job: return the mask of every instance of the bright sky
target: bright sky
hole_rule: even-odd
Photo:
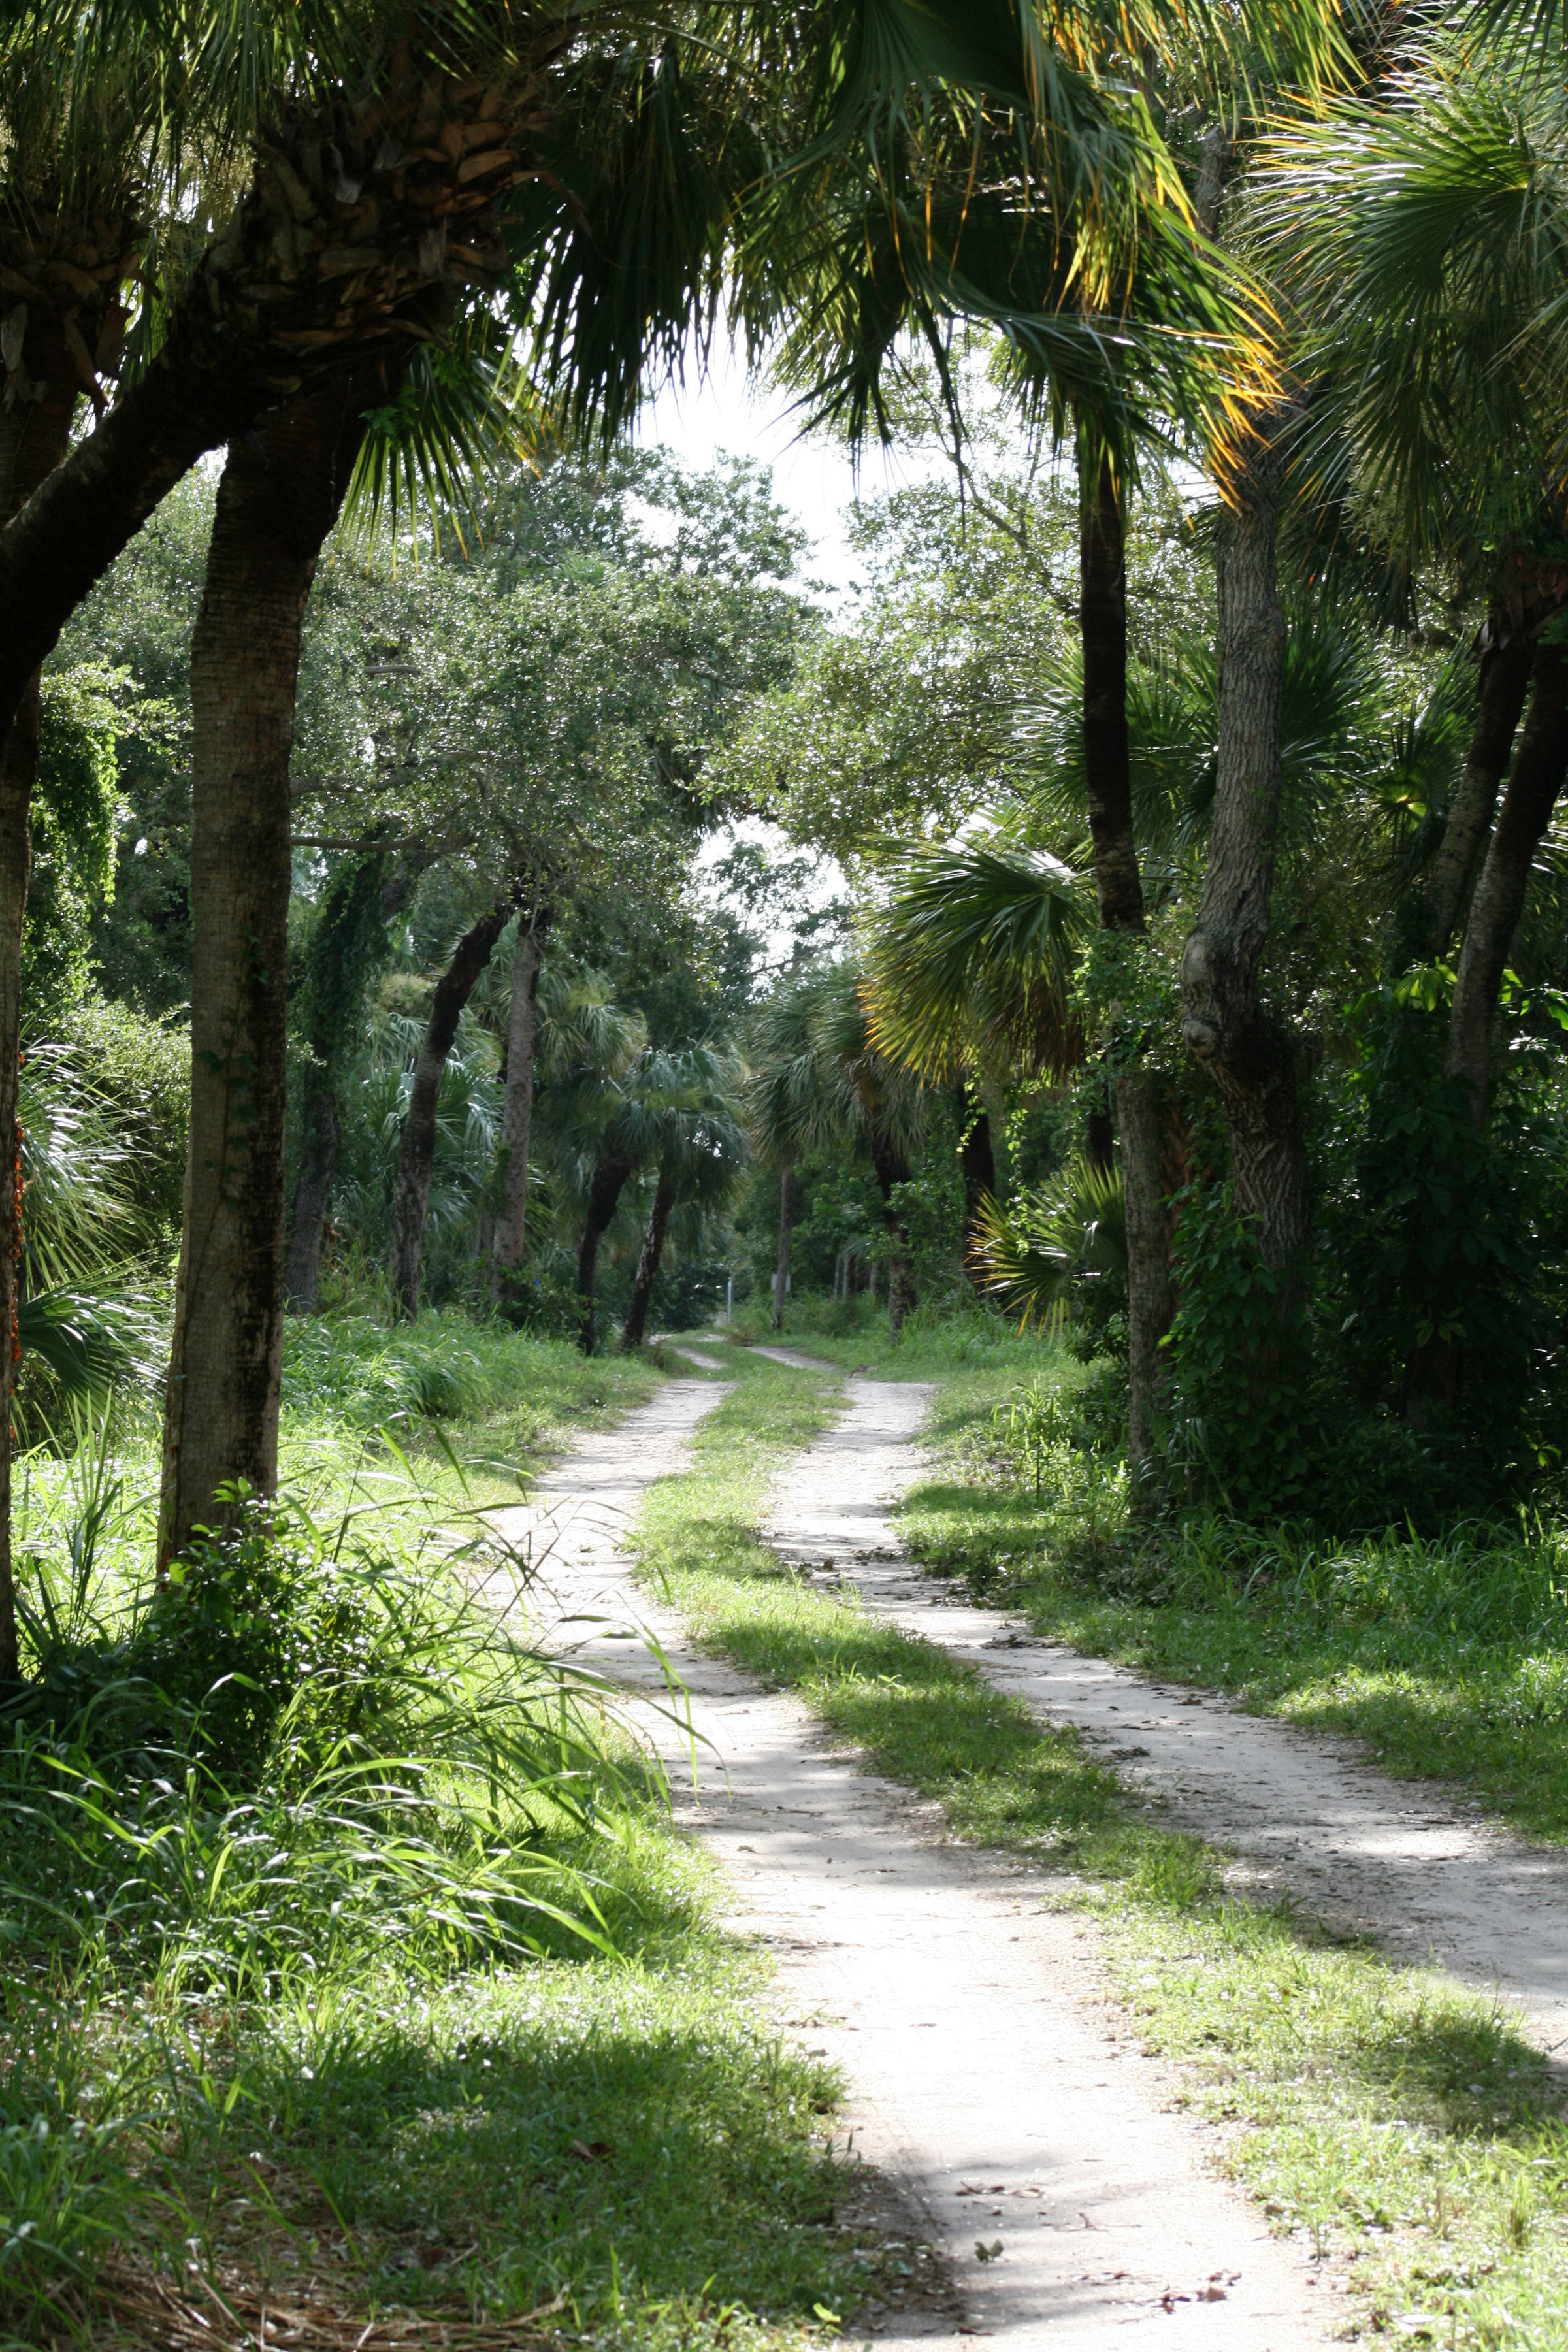
[[[665,446],[695,467],[707,467],[722,453],[756,458],[772,467],[775,496],[799,519],[814,543],[805,571],[840,596],[852,586],[857,572],[844,528],[846,511],[854,498],[923,478],[945,461],[935,452],[930,457],[868,448],[857,474],[844,447],[824,436],[803,441],[790,395],[747,383],[744,368],[732,349],[716,351],[711,369],[701,380],[690,376],[684,387],[669,386],[643,413],[637,436],[642,443]]]

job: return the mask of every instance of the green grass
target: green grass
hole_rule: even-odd
[[[179,2276],[193,2247],[237,2306],[316,2295],[359,2323],[388,2308],[509,2317],[564,2298],[558,2326],[587,2343],[784,2347],[822,2336],[829,2315],[894,2283],[899,2252],[835,2216],[846,2182],[829,2150],[834,2078],[775,2031],[765,1966],[720,1928],[713,1871],[677,1836],[637,1754],[465,1599],[445,1557],[465,1517],[581,1425],[648,1395],[660,1374],[649,1360],[586,1362],[563,1347],[427,1317],[409,1333],[325,1323],[291,1338],[289,1429],[295,1475],[328,1535],[299,1576],[237,1621],[270,1658],[275,1624],[326,1630],[312,1649],[303,1698],[252,1740],[233,1789],[220,1785],[197,1724],[117,1664],[129,1590],[145,1568],[147,1447],[132,1419],[65,1465],[37,1464],[31,1533],[53,1559],[75,1714],[27,1721],[0,1764],[0,2347],[88,2335],[115,2307],[115,2263]],[[65,1548],[110,1496],[75,1602]],[[97,1675],[110,1701],[79,1715],[80,1677]],[[258,1573],[280,1558],[275,1535],[261,1533]]]
[[[822,2121],[837,2103],[834,2077],[784,2043],[769,2026],[766,1971],[713,1924],[711,1874],[650,1814],[622,1850],[608,1906],[624,1957],[552,1958],[428,1985],[391,1969],[305,1989],[279,2013],[244,2018],[231,2047],[214,2051],[211,2096],[179,2103],[179,2153],[149,2179],[196,2229],[219,2268],[237,2261],[264,2293],[326,2273],[346,2309],[401,2306],[502,2315],[532,2310],[565,2290],[571,2327],[599,2335],[663,2305],[684,2309],[691,2334],[705,2305],[813,2326],[816,2306],[844,2309],[879,2273],[834,2216],[843,2180],[827,2150]]]
[[[932,1421],[940,1469],[907,1496],[900,1524],[911,1550],[928,1565],[964,1578],[974,1594],[1021,1612],[1038,1631],[1097,1656],[1220,1690],[1236,1704],[1321,1731],[1358,1736],[1390,1773],[1460,1782],[1516,1829],[1546,1840],[1568,1841],[1568,1533],[1558,1525],[1463,1527],[1445,1538],[1419,1538],[1400,1531],[1343,1542],[1286,1528],[1253,1529],[1203,1517],[1165,1529],[1140,1550],[1129,1539],[1121,1483],[1111,1465],[1068,1443],[1047,1446],[1041,1462],[1043,1499],[1034,1496],[1034,1470],[992,1425],[1010,1384],[959,1366],[943,1380]],[[1046,1374],[1070,1391],[1085,1375],[1061,1357]]]
[[[692,1471],[653,1490],[637,1537],[647,1573],[659,1575],[701,1639],[768,1683],[795,1690],[874,1768],[938,1800],[959,1833],[1050,1864],[1050,1900],[1079,1904],[1100,1920],[1117,1990],[1146,2045],[1178,2061],[1188,2102],[1232,2127],[1224,2160],[1282,2229],[1296,2230],[1349,2290],[1342,2302],[1323,2284],[1324,2307],[1351,2328],[1452,2346],[1558,2352],[1568,2332],[1568,2144],[1559,2089],[1545,2062],[1488,2000],[1329,1937],[1290,1911],[1237,1899],[1220,1855],[1172,1832],[1069,1732],[1047,1730],[1022,1706],[986,1688],[969,1666],[795,1578],[756,1538],[758,1512],[772,1478],[831,1412],[837,1380],[750,1360],[735,1391],[698,1431]]]
[[[1037,1337],[1019,1334],[1005,1318],[965,1297],[916,1307],[897,1339],[890,1336],[886,1307],[873,1306],[864,1293],[840,1302],[802,1292],[790,1300],[782,1334],[773,1332],[767,1305],[759,1296],[742,1304],[731,1329],[738,1341],[781,1342],[852,1370],[872,1371],[879,1378],[916,1381],[937,1380],[959,1370],[1003,1384],[1028,1378],[1037,1371],[1047,1351]]]

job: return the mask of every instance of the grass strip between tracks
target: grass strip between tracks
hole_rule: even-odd
[[[655,1487],[636,1538],[645,1572],[662,1580],[700,1641],[771,1685],[794,1691],[876,1769],[937,1801],[957,1836],[1014,1853],[1050,1871],[1041,1899],[1080,1906],[1103,1929],[1112,1987],[1142,2047],[1179,2062],[1186,2099],[1196,2112],[1229,2126],[1223,2161],[1281,2229],[1298,2231],[1312,2256],[1310,2295],[1336,2334],[1557,2352],[1568,2336],[1568,2131],[1552,2071],[1496,2005],[1433,1976],[1391,1965],[1369,1948],[1334,1939],[1287,1906],[1254,1905],[1230,1887],[1223,1856],[1171,1831],[1070,1732],[1043,1727],[1025,1706],[988,1688],[969,1664],[787,1570],[756,1533],[772,1482],[833,1415],[841,1391],[835,1374],[790,1370],[736,1351],[737,1387],[696,1434],[692,1470]]]

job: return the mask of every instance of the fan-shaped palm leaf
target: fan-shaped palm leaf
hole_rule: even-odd
[[[871,928],[866,1006],[870,1037],[879,1050],[932,1081],[945,1082],[974,1057],[1059,1075],[1082,1059],[1084,1039],[1068,1003],[1073,963],[1094,921],[1081,877],[1050,854],[992,837],[909,852],[895,868],[891,896]]]

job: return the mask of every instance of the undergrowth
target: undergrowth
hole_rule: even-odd
[[[500,1426],[552,1432],[651,1388],[654,1368],[589,1366],[558,1345],[480,1331],[448,1367],[431,1318],[408,1335],[314,1330],[292,1341],[294,1425],[314,1479],[267,1510],[240,1497],[234,1531],[196,1544],[161,1591],[148,1583],[151,1462],[134,1413],[80,1422],[60,1456],[29,1460],[19,1564],[30,1669],[0,1705],[0,2341],[35,2346],[114,2332],[131,2279],[202,2277],[239,2314],[290,2298],[364,2324],[401,2309],[479,2320],[539,2311],[581,2341],[794,2343],[878,2277],[878,2263],[833,2217],[839,2183],[821,2125],[837,2095],[828,2072],[782,2043],[767,2021],[763,1972],[716,1925],[709,1870],[670,1833],[662,1784],[595,1681],[534,1649],[523,1603],[500,1616],[498,1595],[527,1586],[527,1562],[502,1557],[468,1471]],[[440,1443],[425,1433],[440,1400],[461,1407]],[[370,1427],[372,1406],[397,1392],[404,1418]]]

